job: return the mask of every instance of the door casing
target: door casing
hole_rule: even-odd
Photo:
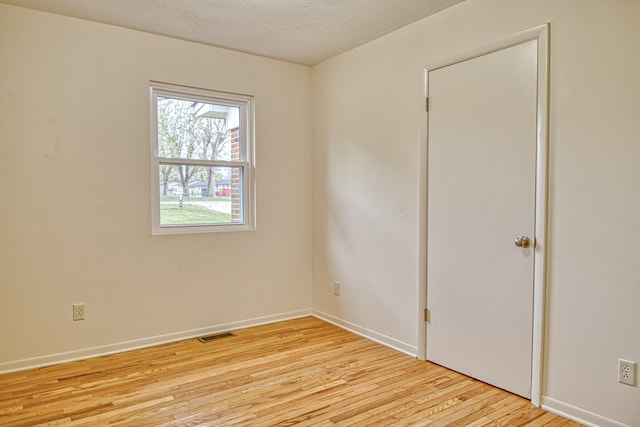
[[[430,71],[533,40],[537,40],[538,52],[536,135],[535,220],[534,280],[533,301],[533,327],[531,387],[531,403],[536,406],[541,405],[543,359],[544,353],[544,330],[545,301],[547,246],[547,218],[548,170],[548,109],[549,87],[549,23],[512,35],[483,46],[462,52],[428,65],[424,70],[424,96],[428,98],[428,76]],[[425,318],[427,287],[427,193],[428,113],[425,112],[421,127],[420,184],[420,199],[419,270],[418,320],[418,357],[426,361],[426,323]]]

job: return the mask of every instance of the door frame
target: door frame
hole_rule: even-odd
[[[549,73],[549,24],[548,23],[506,37],[485,45],[462,52],[430,64],[424,68],[424,84],[423,91],[424,97],[429,97],[429,72],[441,68],[537,39],[537,63],[538,69],[537,80],[536,155],[535,200],[535,230],[533,312],[531,390],[531,403],[539,407],[541,403],[543,380],[542,376],[544,359],[547,265],[548,167]],[[427,216],[428,196],[427,192],[428,166],[428,113],[424,113],[421,125],[420,183],[419,283],[418,290],[418,359],[426,360],[426,322],[425,318],[427,294]],[[421,98],[421,104],[424,109],[424,98]]]

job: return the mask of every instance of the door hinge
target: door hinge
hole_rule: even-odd
[[[429,322],[430,320],[430,312],[426,307],[424,310],[424,320],[425,322]]]
[[[428,113],[429,109],[429,97],[426,97],[425,100],[425,109]]]

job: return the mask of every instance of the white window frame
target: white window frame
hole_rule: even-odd
[[[220,92],[211,90],[154,82],[150,82],[151,132],[151,193],[152,235],[237,231],[255,230],[254,131],[254,102],[252,96]],[[160,167],[161,163],[182,164],[221,167],[236,167],[241,169],[242,183],[242,196],[241,200],[242,222],[213,224],[160,225]],[[166,158],[158,156],[158,97],[167,97],[190,101],[194,101],[238,107],[240,112],[239,146],[240,152],[240,161],[230,161]]]

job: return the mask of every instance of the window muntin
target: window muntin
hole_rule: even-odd
[[[253,179],[252,99],[246,96],[224,94],[211,91],[163,85],[151,85],[152,133],[152,232],[156,234],[253,229]]]

